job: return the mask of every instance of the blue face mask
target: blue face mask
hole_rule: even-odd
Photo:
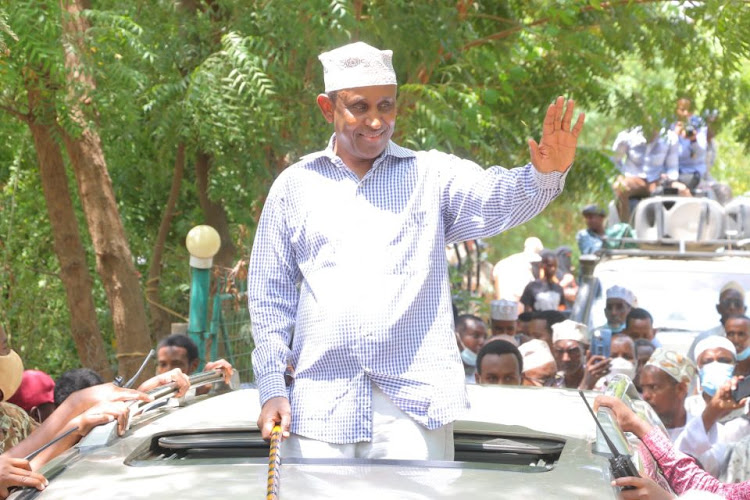
[[[744,350],[737,354],[737,360],[739,361],[743,361],[749,358],[750,358],[750,346],[749,346],[744,349]]]
[[[476,366],[477,354],[465,347],[461,352],[461,356],[462,360],[466,365],[471,366]]]
[[[731,378],[734,371],[734,365],[726,363],[716,362],[712,362],[703,366],[699,372],[702,391],[711,396]]]

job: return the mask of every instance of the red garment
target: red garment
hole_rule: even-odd
[[[750,481],[727,484],[721,482],[698,466],[694,459],[676,450],[667,437],[658,428],[654,427],[644,436],[642,440],[657,462],[664,476],[672,488],[678,495],[690,490],[700,490],[715,493],[729,500],[745,500],[750,498]]]

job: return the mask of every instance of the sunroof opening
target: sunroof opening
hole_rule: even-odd
[[[160,464],[180,465],[199,462],[208,463],[261,463],[268,460],[269,447],[258,431],[216,431],[157,435],[137,450],[124,462],[128,465],[141,466]],[[462,432],[454,434],[455,461],[443,463],[439,466],[477,467],[482,468],[500,466],[520,467],[536,472],[550,471],[559,459],[565,444],[564,440]],[[310,459],[299,460],[300,463],[311,463]],[[435,466],[438,462],[429,462],[429,466]],[[288,459],[288,463],[295,463],[294,459]]]

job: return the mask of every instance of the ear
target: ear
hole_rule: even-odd
[[[326,93],[320,93],[317,98],[317,103],[324,117],[328,123],[333,123],[334,113],[334,107],[335,105],[328,96]]]
[[[190,364],[190,373],[191,373],[195,372],[198,368],[200,360],[198,359],[194,359]]]
[[[480,376],[478,372],[475,372],[474,375],[476,384],[480,384]]]
[[[687,396],[688,390],[688,386],[686,382],[680,382],[677,389],[678,395],[680,400],[684,400]]]

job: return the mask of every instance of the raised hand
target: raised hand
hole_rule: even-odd
[[[580,113],[575,124],[571,129],[571,123],[575,104],[572,99],[568,100],[566,105],[564,97],[559,96],[554,103],[549,106],[543,124],[542,138],[538,144],[533,138],[528,140],[530,150],[531,162],[539,172],[544,173],[555,171],[565,172],[573,162],[577,145],[577,139],[582,129],[584,121],[584,114]]]

